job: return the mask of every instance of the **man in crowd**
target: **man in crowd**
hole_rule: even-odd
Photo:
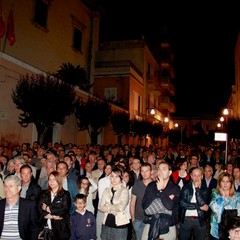
[[[179,199],[180,191],[180,187],[172,182],[170,179],[172,172],[171,167],[168,163],[164,162],[160,162],[158,168],[158,175],[156,181],[149,183],[147,187],[143,198],[142,205],[145,213],[149,218],[148,223],[145,227],[143,235],[143,239],[152,239],[159,238],[171,240],[175,240],[177,235],[176,229],[178,210]]]
[[[10,239],[14,240],[18,239],[33,240],[38,240],[38,235],[40,230],[38,224],[38,217],[36,209],[36,205],[35,201],[28,200],[23,198],[19,197],[19,193],[21,189],[21,180],[18,176],[14,175],[10,175],[5,178],[4,183],[4,190],[6,198],[1,200],[0,201],[0,239]]]
[[[206,213],[210,207],[207,205],[208,201],[208,192],[207,188],[202,185],[203,172],[201,168],[194,168],[191,173],[191,181],[184,185],[181,191],[180,200],[180,205],[182,209],[180,220],[180,230],[179,239],[184,240],[188,239],[193,235],[194,239],[199,240],[204,240],[206,233],[206,223],[205,221]]]
[[[142,207],[142,201],[147,185],[152,181],[151,177],[151,173],[152,169],[150,164],[146,163],[143,163],[140,169],[140,173],[142,178],[142,180],[136,180],[133,186],[131,196],[130,206],[130,210],[131,218],[136,237],[136,240],[140,240],[142,239],[142,235],[145,225],[144,221],[145,217]],[[137,164],[138,162],[140,166],[140,161],[139,159],[135,159]]]
[[[67,177],[68,171],[68,166],[66,162],[58,162],[56,168],[56,169],[62,178],[63,182],[63,189],[67,191],[69,191],[71,199],[71,207],[70,211],[72,214],[75,210],[74,202],[75,198],[76,195],[78,194],[77,185],[75,181]]]
[[[20,192],[20,197],[25,198],[31,200],[38,200],[39,195],[42,190],[39,184],[36,183],[33,177],[32,168],[28,165],[23,165],[20,169],[20,175],[22,182],[21,186],[22,188]]]

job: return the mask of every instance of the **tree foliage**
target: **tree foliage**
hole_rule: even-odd
[[[118,144],[121,145],[122,145],[122,136],[129,134],[130,130],[130,117],[129,113],[123,112],[114,112],[111,116],[111,118],[110,118],[114,133],[118,136]]]
[[[87,102],[85,102],[81,99],[79,99],[75,106],[75,113],[78,123],[78,127],[79,131],[82,131],[87,130],[91,139],[91,144],[96,144],[97,142],[97,136],[101,133],[102,129],[108,125],[112,111],[111,113],[111,107],[106,101],[93,97],[89,97]]]
[[[117,135],[124,135],[129,134],[130,124],[130,118],[129,113],[121,112],[114,112],[111,116],[111,122],[113,129],[114,133]]]
[[[145,138],[147,137],[145,136],[151,132],[152,124],[151,122],[144,120],[132,119],[130,125],[130,130],[133,136],[138,136],[140,142]]]
[[[30,76],[28,75],[22,75],[15,88],[12,93],[12,99],[18,109],[22,111],[19,117],[19,124],[23,127],[27,127],[31,123],[35,124],[38,134],[38,140],[42,143],[44,136],[47,131],[49,127],[53,127],[56,123],[63,124],[68,116],[74,112],[75,91],[74,91],[73,87],[66,83],[51,76],[38,75],[34,75]]]
[[[84,68],[80,67],[80,65],[75,66],[72,64],[68,62],[69,63],[63,63],[54,75],[64,81],[74,86],[78,86],[81,89],[87,92],[89,92],[92,85],[90,84],[89,83],[86,72]]]

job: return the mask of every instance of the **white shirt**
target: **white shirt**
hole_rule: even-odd
[[[198,216],[197,210],[196,209],[194,210],[186,210],[185,216]],[[190,202],[192,203],[196,203],[196,191],[194,186],[192,183],[193,190],[193,194],[192,198]]]

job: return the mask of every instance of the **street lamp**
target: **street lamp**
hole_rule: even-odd
[[[229,110],[228,109],[224,109],[223,111],[223,115],[226,115],[224,116],[229,115]]]
[[[154,108],[146,108],[147,118],[147,119],[150,118],[151,118],[151,119],[155,116],[156,112]]]
[[[176,122],[174,126],[177,128],[180,126],[180,137],[181,143],[182,145],[182,139],[183,138],[182,134],[183,136],[182,131],[182,125],[180,125],[177,123]]]
[[[153,115],[155,114],[155,109],[153,107],[150,111],[150,114]]]
[[[224,109],[223,112],[223,116],[224,114],[225,118],[223,117],[220,118],[220,122],[222,120],[223,123],[225,119],[225,126],[226,140],[225,155],[225,164],[227,163],[228,149],[228,138],[227,127],[227,123],[229,112],[229,110],[228,109]]]
[[[217,127],[222,129],[221,130],[223,133],[223,124],[221,123],[217,123]]]
[[[167,117],[165,117],[164,120],[165,123],[168,123],[169,122],[169,118]]]

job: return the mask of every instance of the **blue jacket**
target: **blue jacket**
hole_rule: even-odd
[[[72,214],[75,210],[76,209],[74,203],[75,196],[78,194],[78,190],[76,182],[74,180],[67,178],[68,191],[69,191],[71,199],[71,204],[70,213]]]

